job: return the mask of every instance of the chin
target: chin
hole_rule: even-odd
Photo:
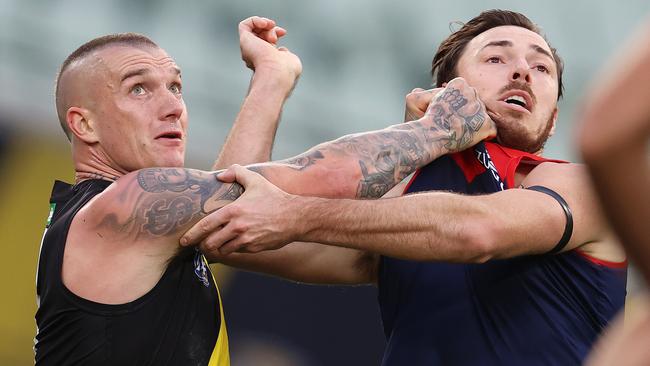
[[[155,159],[154,164],[155,167],[175,167],[179,168],[184,166],[184,158],[182,157],[179,158],[177,157],[170,158],[172,157],[168,158],[162,158]]]

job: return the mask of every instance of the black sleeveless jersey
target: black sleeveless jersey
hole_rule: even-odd
[[[69,227],[76,213],[94,197],[108,187],[112,183],[102,180],[88,180],[74,186],[59,181],[55,182],[50,203],[50,212],[46,229],[42,240],[37,273],[37,295],[38,309],[36,314],[37,332],[34,345],[36,365],[229,365],[227,337],[218,290],[206,261],[200,253],[190,248],[171,260],[160,280],[148,293],[131,302],[118,305],[101,304],[79,297],[66,288],[61,277],[64,250]]]

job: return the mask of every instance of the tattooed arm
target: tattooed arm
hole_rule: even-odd
[[[180,251],[178,239],[184,231],[203,217],[232,201],[242,193],[242,187],[237,184],[222,183],[215,178],[216,173],[180,168],[149,168],[132,172],[120,178],[81,209],[73,219],[66,243],[62,275],[65,285],[76,294],[84,298],[101,303],[118,304],[135,300],[150,290],[157,283],[168,264]]]
[[[183,168],[145,168],[129,174],[121,178],[101,195],[101,201],[106,201],[109,205],[91,205],[99,219],[95,228],[99,234],[105,230],[109,236],[110,232],[121,233],[124,239],[178,237],[178,234],[203,217],[239,197],[243,188],[238,184],[223,183],[216,179],[216,173]]]
[[[255,165],[251,168],[288,193],[303,195],[337,198],[379,198],[418,168],[445,154],[463,150],[496,133],[495,128],[475,90],[461,78],[456,78],[448,83],[434,98],[424,116],[418,120],[389,127],[383,130],[347,136],[315,147],[305,153],[282,162]],[[192,228],[186,237],[186,244],[199,242],[219,227],[220,218],[208,217]]]
[[[414,171],[443,155],[463,150],[495,134],[496,130],[475,90],[461,78],[456,78],[448,83],[431,102],[425,116],[415,121],[394,125],[382,130],[350,135],[319,145],[296,157],[275,163],[259,164],[249,167],[289,193],[314,196],[338,198],[378,198]]]

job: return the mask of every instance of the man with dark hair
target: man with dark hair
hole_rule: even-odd
[[[38,310],[36,316],[38,331],[34,341],[37,365],[83,364],[88,365],[229,365],[229,357],[225,321],[217,288],[203,255],[193,248],[180,248],[179,237],[199,219],[231,202],[241,194],[241,185],[219,182],[213,172],[183,168],[188,118],[182,94],[181,70],[168,54],[145,36],[122,34],[98,38],[80,47],[66,60],[57,79],[56,104],[62,126],[71,142],[76,184],[54,183],[50,214],[41,247],[37,276]],[[289,191],[333,197],[378,197],[416,169],[445,154],[458,152],[496,134],[496,129],[473,89],[460,80],[448,84],[444,91],[455,98],[430,103],[448,112],[443,121],[433,118],[430,113],[408,124],[400,124],[378,131],[347,136],[320,145],[290,160],[264,165],[258,169]],[[226,165],[234,158],[241,162],[255,162],[268,155],[282,106],[302,69],[299,59],[285,48],[274,45],[287,32],[267,18],[252,17],[239,23],[241,56],[254,73],[249,92],[215,167]],[[240,139],[255,127],[255,135]],[[228,154],[234,145],[242,152]]]
[[[625,302],[626,258],[605,224],[583,167],[541,157],[544,142],[553,132],[557,115],[557,101],[561,93],[562,62],[530,20],[518,13],[496,10],[481,13],[443,42],[434,59],[433,68],[439,88],[429,91],[415,90],[407,99],[407,116],[420,117],[424,111],[442,126],[449,113],[439,103],[460,109],[467,102],[448,86],[462,82],[473,88],[497,127],[496,141],[478,144],[460,153],[446,154],[418,171],[406,186],[391,194],[436,191],[383,200],[340,200],[297,196],[258,165],[258,175],[237,165],[218,177],[226,182],[240,182],[246,190],[238,201],[203,219],[181,238],[182,244],[199,243],[203,252],[214,260],[303,282],[378,285],[381,314],[388,343],[383,360],[384,365],[491,365],[580,364],[604,327]],[[266,249],[278,249],[253,255],[239,252],[256,252]],[[274,187],[264,177],[287,192]],[[311,188],[312,196],[321,193]]]

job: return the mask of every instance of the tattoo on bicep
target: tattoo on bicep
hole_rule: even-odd
[[[170,233],[189,222],[196,213],[194,209],[194,203],[189,197],[180,196],[170,200],[164,199],[155,200],[151,206],[144,211],[145,218],[145,222],[142,227],[143,231],[159,236],[165,235]]]
[[[176,232],[181,228],[234,200],[240,196],[243,191],[242,186],[236,183],[226,184],[217,180],[216,173],[204,173],[182,168],[151,168],[138,171],[136,178],[138,190],[135,186],[129,188],[134,196],[133,210],[127,219],[123,222],[118,222],[115,214],[110,213],[100,222],[99,226],[109,226],[117,232],[129,233],[135,231],[136,235],[147,234],[158,236],[163,236]]]

